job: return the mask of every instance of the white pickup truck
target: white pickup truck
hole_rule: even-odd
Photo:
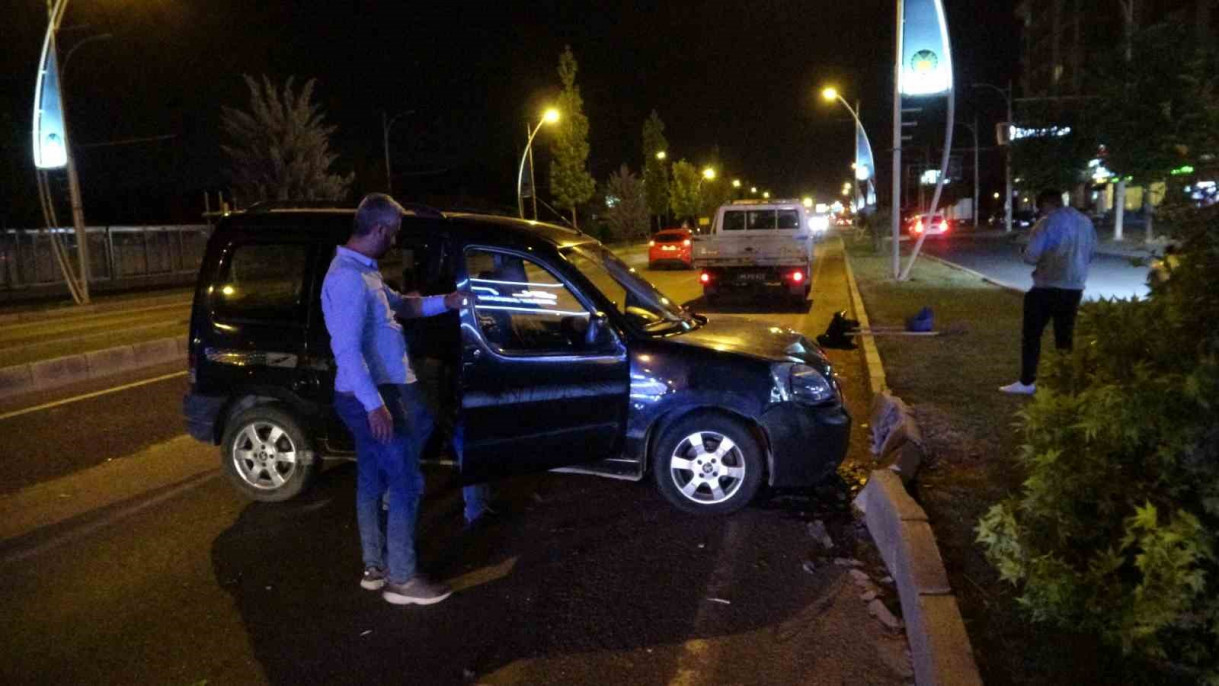
[[[828,227],[828,217],[812,214],[798,201],[737,201],[718,208],[710,234],[693,238],[692,265],[699,271],[706,301],[711,305],[721,294],[731,290],[747,290],[758,293],[778,289],[787,294],[792,301],[803,306],[811,290],[811,268],[815,242]]]

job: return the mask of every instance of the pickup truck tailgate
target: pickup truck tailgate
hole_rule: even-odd
[[[805,232],[743,232],[739,234],[722,234],[695,238],[692,255],[695,267],[760,266],[779,266],[808,264],[811,254],[811,237]]]

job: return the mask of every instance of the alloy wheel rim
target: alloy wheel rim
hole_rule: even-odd
[[[231,451],[233,464],[243,481],[258,490],[275,490],[285,485],[294,475],[297,468],[297,448],[286,430],[271,422],[260,421],[247,424],[234,438]]]
[[[670,476],[678,491],[687,499],[700,505],[713,505],[727,501],[734,497],[743,484],[746,473],[746,464],[740,448],[733,440],[723,434],[712,431],[699,431],[690,434],[677,444],[670,458]]]

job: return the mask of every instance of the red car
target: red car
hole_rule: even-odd
[[[648,268],[652,269],[661,266],[677,266],[687,269],[692,268],[692,233],[689,229],[679,228],[663,230],[655,234],[649,242],[648,263]]]

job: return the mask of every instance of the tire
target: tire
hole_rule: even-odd
[[[283,406],[263,405],[246,409],[229,421],[221,445],[222,469],[232,484],[247,497],[261,502],[281,502],[292,498],[303,492],[314,479],[318,471],[318,464],[313,455],[313,444],[311,436],[301,429],[301,424]]]
[[[680,420],[666,430],[657,442],[652,461],[654,475],[658,489],[671,504],[683,511],[698,515],[724,515],[733,513],[745,507],[757,493],[763,481],[764,461],[761,447],[749,430],[738,421],[717,414],[701,413]]]

